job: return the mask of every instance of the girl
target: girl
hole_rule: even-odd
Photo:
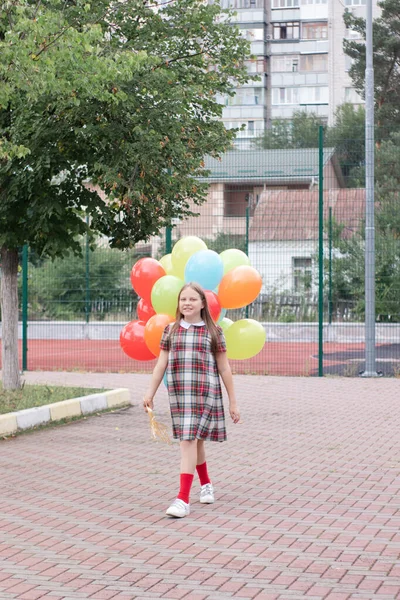
[[[202,288],[195,283],[187,283],[179,293],[176,321],[165,328],[160,345],[161,351],[148,389],[144,398],[144,409],[153,408],[153,399],[166,370],[174,439],[179,439],[181,453],[180,488],[178,496],[167,510],[165,514],[176,517],[183,517],[190,514],[189,496],[195,470],[198,472],[201,487],[200,503],[214,503],[214,490],[208,475],[204,444],[205,440],[218,441],[226,441],[226,434],[223,401],[219,375],[221,376],[228,394],[230,416],[235,424],[240,418],[234,391],[232,374],[226,354],[225,339],[221,328],[214,323],[209,311],[205,294]]]

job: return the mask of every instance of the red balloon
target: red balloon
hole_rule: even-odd
[[[144,361],[154,360],[155,356],[148,348],[145,342],[144,337],[145,323],[142,321],[134,320],[125,325],[120,334],[120,345],[123,351],[131,358],[135,360]]]
[[[214,292],[209,290],[205,290],[204,294],[205,293],[207,300],[209,311],[214,321],[217,322],[220,316],[221,312],[221,305],[218,297]]]
[[[136,293],[149,304],[151,304],[151,291],[155,282],[167,274],[161,264],[156,260],[147,256],[145,258],[139,259],[132,268],[130,276],[132,286]]]
[[[143,322],[147,323],[150,318],[156,314],[156,313],[151,304],[149,304],[142,298],[141,298],[138,303],[137,308],[137,313],[139,320],[143,321]]]

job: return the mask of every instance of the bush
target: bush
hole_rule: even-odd
[[[137,297],[131,287],[129,274],[132,267],[137,258],[133,252],[125,252],[107,248],[98,247],[86,253],[86,248],[83,248],[82,257],[72,256],[63,259],[47,260],[35,267],[31,260],[29,267],[29,290],[28,294],[30,319],[50,319],[69,320],[93,317],[97,320],[101,320],[110,314],[133,312],[137,303]]]

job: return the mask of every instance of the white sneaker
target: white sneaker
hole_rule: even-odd
[[[173,501],[169,508],[167,509],[166,514],[167,515],[175,517],[180,518],[190,515],[190,504],[185,503],[183,500],[177,498],[177,499]]]
[[[215,502],[213,485],[210,483],[208,483],[202,486],[201,485],[200,496],[200,503],[211,504]]]

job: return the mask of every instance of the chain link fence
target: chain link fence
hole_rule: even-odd
[[[53,261],[42,261],[31,252],[28,259],[27,344],[21,346],[21,365],[28,370],[150,371],[155,363],[135,362],[125,356],[119,346],[119,332],[125,324],[136,317],[137,298],[130,285],[129,270],[141,256],[162,257],[181,236],[195,235],[204,239],[210,249],[220,252],[228,248],[239,248],[248,254],[252,265],[262,274],[263,286],[259,298],[250,306],[226,314],[232,321],[246,316],[263,322],[268,339],[262,352],[251,360],[231,362],[236,373],[305,376],[322,374],[356,376],[364,370],[365,335],[363,322],[365,309],[364,286],[365,172],[363,158],[364,140],[329,140],[329,146],[308,148],[270,150],[257,147],[243,149],[238,145],[219,160],[207,159],[209,189],[207,201],[196,209],[199,215],[184,221],[174,220],[171,230],[129,252],[110,250],[103,242],[93,251],[82,242],[82,258],[70,257]],[[400,205],[399,200],[400,144],[395,136],[388,136],[377,143],[375,200],[376,212],[376,337],[377,371],[389,377],[400,374]],[[323,277],[318,268],[323,264]]]

